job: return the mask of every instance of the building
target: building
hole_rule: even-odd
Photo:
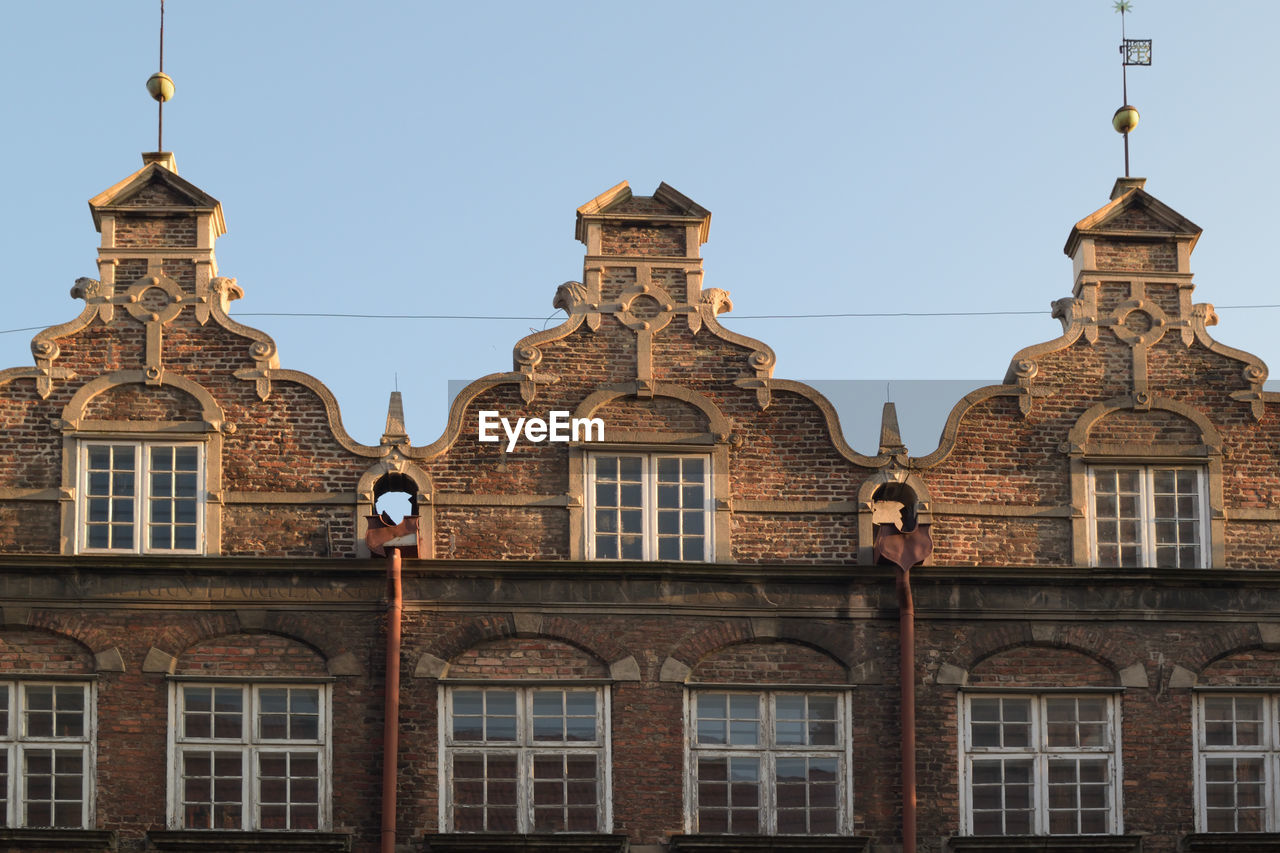
[[[806,385],[775,377],[770,347],[721,326],[730,294],[703,284],[700,256],[711,214],[666,184],[644,198],[622,183],[577,209],[577,237],[587,246],[583,277],[553,295],[567,321],[515,343],[512,371],[477,379],[456,398],[445,434],[428,446],[410,443],[394,396],[381,443],[365,447],[345,434],[334,398],[317,379],[283,366],[271,337],[228,316],[239,286],[218,272],[213,245],[225,229],[219,202],[178,175],[172,154],[148,153],[141,169],[90,200],[100,239],[98,278],[74,283],[81,314],[34,337],[34,365],[0,371],[0,850],[157,851],[902,851],[1075,851],[1280,851],[1280,433],[1262,361],[1214,341],[1212,306],[1193,302],[1190,257],[1201,229],[1147,193],[1141,179],[1119,179],[1108,203],[1070,230],[1073,295],[1053,303],[1063,336],[1016,352],[1004,380],[958,400],[935,453],[908,458],[889,412],[876,456],[848,447],[830,404]],[[388,530],[374,506],[388,492],[408,495],[411,519]],[[916,760],[905,774],[901,701],[912,687]],[[916,803],[914,846],[904,825],[903,801]],[[904,553],[910,577],[879,557]]]

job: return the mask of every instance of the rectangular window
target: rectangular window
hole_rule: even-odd
[[[89,685],[72,683],[0,682],[0,811],[0,817],[8,827],[40,827],[85,828],[89,823],[93,752],[93,718]]]
[[[1065,835],[1118,833],[1118,741],[1114,699],[1108,695],[969,695],[962,698],[963,723],[965,832],[972,835]]]
[[[149,553],[199,553],[203,551],[204,482],[203,445],[141,442],[84,442],[80,448],[79,524],[80,552]]]
[[[175,684],[173,703],[172,790],[171,826],[175,828],[239,830],[315,830],[328,828],[329,753],[327,688],[321,685],[231,684]]]
[[[1280,695],[1268,694],[1238,695],[1207,693],[1196,697],[1197,826],[1200,831],[1212,833],[1277,832],[1280,823],[1277,818],[1278,782],[1280,778]]]
[[[1203,469],[1191,467],[1125,466],[1121,467],[1093,467],[1089,469],[1092,552],[1095,565],[1110,567],[1202,567],[1206,565],[1207,519]]]
[[[848,827],[849,767],[846,700],[841,694],[825,693],[710,691],[693,692],[690,705],[690,742],[688,800],[692,832],[709,834],[830,835],[845,833]]]
[[[588,559],[707,561],[713,559],[710,533],[712,504],[709,456],[694,455],[635,454],[591,454],[588,458]]]
[[[447,690],[447,722],[443,729],[447,795],[445,831],[535,833],[609,831],[609,774],[606,745],[607,719],[607,694],[595,687],[457,688]]]

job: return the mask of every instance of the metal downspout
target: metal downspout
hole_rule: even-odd
[[[397,833],[397,796],[401,635],[401,619],[403,609],[400,548],[388,548],[387,578],[388,582],[388,610],[386,636],[386,666],[384,707],[381,853],[394,853]]]
[[[900,620],[900,646],[902,793],[902,825],[903,853],[916,853],[917,819],[915,701],[914,610],[910,579],[909,568],[898,567],[896,582]]]

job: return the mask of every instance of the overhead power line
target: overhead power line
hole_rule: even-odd
[[[363,320],[428,320],[505,321],[544,321],[551,319],[537,316],[503,315],[398,314],[379,314],[332,312],[245,312],[233,314],[232,318],[262,317],[350,319]],[[730,315],[728,320],[778,320],[801,319],[967,317],[1029,315],[1046,315],[1045,310],[894,312],[847,312],[788,314]],[[1278,309],[1280,304],[1251,304],[1247,305],[1214,305],[1216,311],[1244,309]],[[55,324],[0,330],[0,335],[45,329]]]

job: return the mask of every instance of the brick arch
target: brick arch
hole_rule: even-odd
[[[1078,686],[1121,687],[1120,677],[1116,668],[1096,655],[1065,644],[1032,643],[1008,647],[975,663],[969,672],[967,685],[1025,687]],[[1003,672],[989,673],[988,668],[999,667],[1002,663],[1013,668],[1013,675]]]
[[[117,639],[107,630],[79,617],[74,611],[52,610],[48,611],[33,611],[25,623],[5,623],[3,630],[29,630],[40,631],[63,637],[74,642],[83,647],[90,658],[99,653],[116,647]]]
[[[809,620],[727,620],[722,623],[679,641],[669,649],[667,656],[692,668],[707,656],[732,645],[763,640],[793,643],[811,648],[831,658],[847,670],[853,666],[854,648],[847,631],[816,624]]]
[[[699,682],[779,684],[794,683],[820,683],[843,684],[849,682],[849,669],[844,663],[828,652],[811,644],[780,638],[759,637],[720,647],[703,656],[690,667],[689,680]]]
[[[173,673],[184,675],[208,674],[253,676],[270,675],[286,678],[291,676],[320,677],[329,675],[325,656],[313,646],[294,637],[267,631],[250,633],[239,631],[205,638],[185,648],[175,659]]]
[[[1196,673],[1201,674],[1224,659],[1244,653],[1272,648],[1271,644],[1264,644],[1259,635],[1257,624],[1248,623],[1232,623],[1218,626],[1217,630],[1205,633],[1196,645],[1196,657],[1187,657],[1187,667]]]
[[[1206,663],[1197,673],[1197,684],[1257,686],[1280,686],[1280,650],[1256,645],[1235,649],[1221,655]]]
[[[991,658],[1015,648],[1033,648],[1056,649],[1078,653],[1093,660],[1108,670],[1119,684],[1119,672],[1133,655],[1133,650],[1116,639],[1102,636],[1085,626],[1046,627],[1024,624],[1010,625],[981,633],[966,644],[961,644],[944,663],[948,663],[969,673]]]
[[[539,637],[563,642],[580,650],[606,665],[625,659],[629,653],[610,636],[577,620],[561,616],[540,616],[532,614],[499,614],[471,619],[436,640],[426,651],[434,657],[444,661],[452,661],[464,652],[487,642],[516,637]]]
[[[83,640],[69,633],[40,625],[17,625],[7,624],[0,629],[0,663],[6,674],[64,674],[87,675],[98,670],[93,650]]]

